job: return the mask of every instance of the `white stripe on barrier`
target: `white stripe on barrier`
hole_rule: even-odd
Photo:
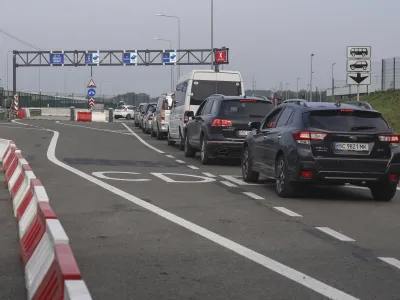
[[[29,191],[31,186],[30,183],[31,179],[35,179],[36,177],[32,171],[25,171],[25,174],[23,182],[21,186],[14,197],[13,202],[13,206],[14,214],[15,218],[17,215],[17,211],[23,200]]]
[[[10,143],[10,140],[2,139],[0,139],[0,162],[5,152],[8,148]]]
[[[66,280],[65,282],[64,295],[64,300],[90,300],[92,299],[88,289],[84,281],[82,280]]]
[[[27,163],[25,159],[19,159],[19,161],[17,163],[16,169],[15,169],[8,182],[8,189],[10,193],[14,185],[17,180],[17,179],[23,171],[23,170],[20,163],[18,163],[22,160],[23,160]],[[15,160],[14,158],[13,163]]]
[[[36,198],[37,202],[49,202],[49,198],[45,189],[44,186],[40,185],[41,186],[34,186],[34,198]]]
[[[46,232],[48,232],[50,237],[53,244],[69,244],[69,239],[59,220],[57,219],[47,219],[46,222]]]
[[[106,120],[106,115],[105,113],[97,112],[92,112],[92,122],[105,122]]]
[[[25,269],[25,273],[26,287],[28,291],[28,299],[32,299],[48,271],[55,258],[54,246],[51,243],[51,241],[46,231],[34,252],[32,256],[26,265]]]

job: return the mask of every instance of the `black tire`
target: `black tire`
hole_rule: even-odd
[[[196,150],[191,146],[189,142],[189,138],[186,132],[185,136],[184,153],[185,157],[194,157],[196,154]]]
[[[119,119],[119,116],[114,116],[114,119]]]
[[[126,120],[130,120],[131,119],[131,115],[129,114],[127,115],[126,116]]]
[[[156,138],[158,140],[162,140],[163,137],[159,129],[158,125],[157,123]]]
[[[153,127],[152,125],[150,132],[151,137],[155,137],[156,135],[156,134],[153,129]]]
[[[139,127],[139,123],[136,123],[135,121],[134,125],[135,127]]]
[[[295,192],[293,185],[288,181],[287,176],[287,167],[285,159],[283,155],[281,155],[277,158],[275,166],[275,187],[277,195],[283,198],[287,198],[292,197],[294,196]]]
[[[369,185],[370,190],[373,197],[375,201],[383,202],[387,202],[391,201],[394,197],[397,191],[397,184],[394,184],[387,181],[381,181],[383,182],[376,183]]]
[[[178,147],[179,150],[182,151],[184,150],[185,142],[185,138],[180,132],[180,139]]]
[[[351,70],[354,70],[355,68],[355,66],[350,66]]]
[[[170,145],[174,145],[175,143],[175,141],[172,141],[170,138],[170,134],[168,129],[167,138],[167,144]]]
[[[251,157],[251,155],[248,147],[245,147],[243,150],[241,161],[242,176],[244,181],[247,182],[251,182],[253,183],[258,181],[259,177],[259,172],[253,171],[251,167],[252,162]]]
[[[211,161],[210,156],[207,149],[207,142],[206,138],[202,135],[200,141],[200,161],[202,165],[206,165],[210,164]]]

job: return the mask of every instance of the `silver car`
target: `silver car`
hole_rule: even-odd
[[[159,140],[163,139],[166,135],[168,131],[168,127],[170,114],[172,107],[172,103],[174,95],[173,93],[165,93],[160,96],[158,101],[156,110],[153,117],[151,129],[151,137],[155,137]]]
[[[134,114],[134,123],[135,127],[139,127],[140,126],[141,118],[141,114],[143,107],[148,103],[140,103],[136,110]]]
[[[142,131],[146,133],[150,133],[151,129],[151,124],[153,115],[155,111],[157,103],[147,103],[143,109],[144,112],[142,114],[141,124],[139,126],[142,130]]]

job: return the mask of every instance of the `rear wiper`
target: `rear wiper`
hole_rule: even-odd
[[[373,126],[354,126],[356,127],[351,127],[351,131],[366,130],[370,129],[374,129],[377,127]]]
[[[249,114],[250,117],[260,117],[261,118],[265,116],[263,115],[261,115]]]

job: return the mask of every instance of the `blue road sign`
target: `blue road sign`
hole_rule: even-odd
[[[62,53],[54,53],[50,54],[50,64],[53,65],[63,65],[64,63],[64,54]]]
[[[96,90],[94,88],[90,88],[89,90],[88,88],[88,96],[90,97],[94,97],[96,94]]]
[[[137,62],[137,54],[136,52],[132,52],[130,53],[124,53],[123,56],[123,60],[125,64],[136,64]]]
[[[164,52],[163,55],[163,63],[176,63],[176,59],[177,55],[176,52]]]
[[[87,53],[85,56],[86,64],[93,64],[93,60],[92,55],[94,54],[90,53]]]

